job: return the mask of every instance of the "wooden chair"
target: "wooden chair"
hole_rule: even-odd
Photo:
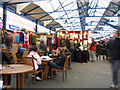
[[[39,54],[40,56],[44,56],[45,51],[41,51],[40,49]]]
[[[19,60],[17,57],[16,53],[12,53],[13,59],[13,63],[16,64],[23,64],[22,60],[20,63]]]
[[[69,53],[71,52],[64,52],[64,53],[66,57],[71,54]],[[66,65],[66,66],[68,70],[69,65],[69,59]]]
[[[27,56],[29,52],[28,50],[24,50],[22,57],[27,57]]]
[[[36,71],[35,69],[34,62],[32,57],[23,57],[23,63],[28,65],[33,66],[34,70],[33,68],[33,71],[31,71],[28,73],[34,74],[34,83],[35,85],[36,78],[36,74],[40,72],[42,72],[42,78],[41,78],[43,81],[43,70],[40,70]],[[26,78],[26,77],[25,76],[25,78]]]
[[[27,56],[29,52],[28,50],[24,50],[22,57],[23,59],[23,57],[27,57]],[[23,62],[22,59],[19,58],[18,60],[22,62]]]
[[[60,69],[52,68],[51,79],[53,78],[53,71],[59,71],[63,73],[63,82],[64,80],[64,73],[65,71],[65,76],[67,79],[67,73],[66,72],[67,68],[66,70],[66,65],[70,57],[70,55],[68,56],[67,57],[64,63],[63,69]]]
[[[13,62],[14,64],[18,64],[18,60],[16,54],[17,53],[12,53],[13,58]]]

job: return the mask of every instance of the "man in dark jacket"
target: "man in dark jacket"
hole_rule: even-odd
[[[116,39],[113,40],[108,42],[107,47],[109,54],[110,59],[111,57],[110,61],[112,66],[112,70],[113,76],[112,75],[113,79],[113,85],[111,85],[111,88],[118,88],[118,70],[120,67],[120,34],[119,33],[120,31],[117,31],[113,33],[113,37]]]
[[[62,48],[58,48],[57,50],[58,58],[59,59],[54,62],[53,61],[49,62],[49,69],[48,74],[48,78],[51,78],[51,69],[53,68],[62,69],[64,65],[65,59],[66,61],[66,56],[64,55],[63,50]]]

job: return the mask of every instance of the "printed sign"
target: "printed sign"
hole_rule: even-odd
[[[9,25],[9,29],[14,31],[15,28],[17,31],[20,31],[20,28],[16,26],[12,25]]]

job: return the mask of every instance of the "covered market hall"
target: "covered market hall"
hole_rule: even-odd
[[[34,88],[87,88],[111,88],[120,89],[120,21],[120,0],[0,0],[0,46],[1,44],[0,51],[0,90],[6,90],[19,89],[21,90],[29,88],[31,89]]]

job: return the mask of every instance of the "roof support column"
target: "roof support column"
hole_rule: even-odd
[[[7,4],[6,1],[3,5],[3,33],[6,29],[6,25],[7,15]]]
[[[38,24],[38,20],[36,20],[35,32],[37,33],[37,28],[38,30],[37,26]]]

